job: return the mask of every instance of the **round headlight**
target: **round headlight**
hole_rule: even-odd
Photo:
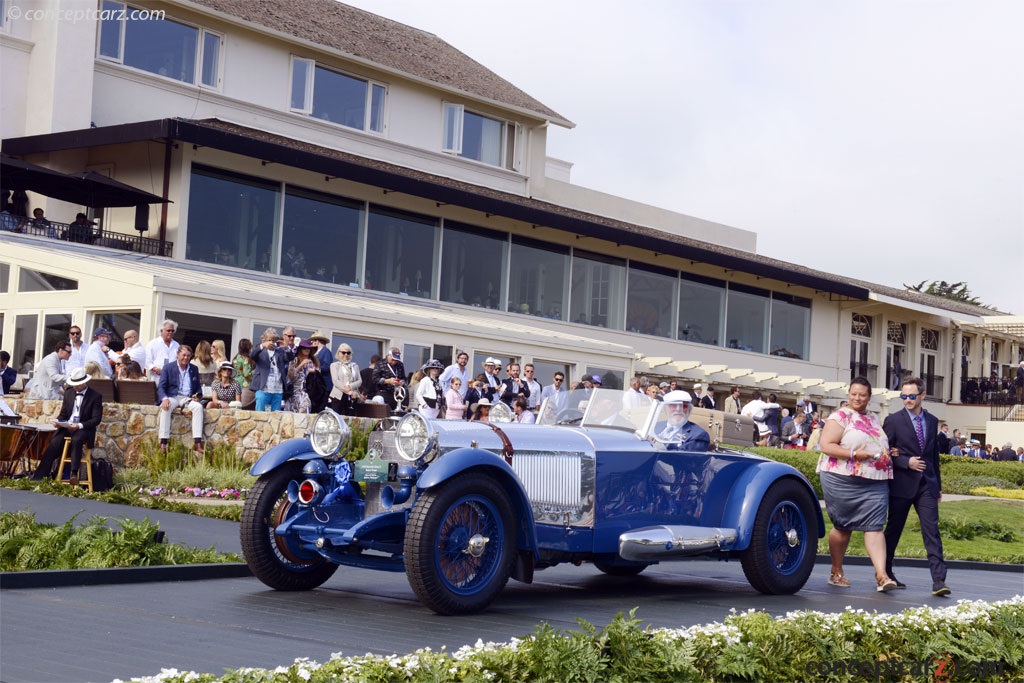
[[[436,447],[437,434],[431,430],[430,426],[424,417],[414,412],[406,415],[400,420],[396,429],[396,445],[400,456],[409,461],[415,461],[429,454]]]
[[[328,408],[320,413],[314,420],[310,433],[311,442],[315,452],[324,457],[331,457],[340,453],[343,455],[347,447],[351,433],[349,427],[339,415]]]
[[[488,418],[490,422],[503,423],[507,423],[512,422],[514,416],[511,408],[506,404],[499,401],[492,405],[489,412]]]

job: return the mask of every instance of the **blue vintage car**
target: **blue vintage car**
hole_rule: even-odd
[[[709,452],[688,452],[658,438],[668,414],[664,404],[633,393],[599,388],[584,397],[574,396],[541,406],[539,424],[513,424],[499,407],[488,422],[429,420],[413,412],[387,427],[371,432],[367,458],[353,463],[345,458],[350,431],[344,418],[329,410],[317,415],[306,437],[287,441],[263,454],[250,472],[259,478],[246,500],[241,528],[242,549],[253,574],[275,590],[308,590],[323,584],[341,565],[404,572],[420,601],[442,615],[483,611],[511,578],[530,584],[536,571],[565,562],[590,562],[602,572],[623,576],[637,575],[653,563],[704,556],[739,560],[752,587],[767,594],[789,594],[800,590],[810,575],[824,524],[817,498],[809,482],[794,468],[739,450],[713,446]]]

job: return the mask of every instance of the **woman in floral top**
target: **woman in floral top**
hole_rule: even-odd
[[[254,364],[250,357],[252,349],[252,341],[246,338],[239,339],[238,348],[238,353],[234,358],[232,362],[235,372],[235,379],[239,384],[242,390],[242,396],[241,400],[245,408],[255,401],[255,395],[249,388],[251,382],[254,369]]]
[[[871,386],[867,378],[857,377],[851,381],[849,392],[849,406],[833,412],[826,421],[820,440],[821,455],[817,465],[828,513],[834,527],[828,536],[831,565],[829,585],[848,588],[850,584],[843,571],[843,560],[853,531],[863,531],[865,547],[875,569],[877,590],[885,593],[898,586],[885,570],[886,547],[883,532],[888,510],[889,482],[892,477],[892,465],[887,438],[877,417],[866,412],[871,396]]]

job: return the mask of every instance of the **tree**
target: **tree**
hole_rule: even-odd
[[[904,285],[907,289],[932,295],[952,300],[979,306],[986,306],[976,297],[971,295],[970,290],[965,282],[949,283],[943,280],[939,281],[933,281],[925,287],[927,281],[923,281],[916,285]]]

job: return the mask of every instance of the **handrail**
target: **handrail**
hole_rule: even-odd
[[[0,221],[0,229],[18,233],[75,242],[97,246],[153,255],[170,257],[173,252],[173,242],[106,230],[96,229],[92,226],[82,227],[78,229],[69,224],[45,219],[41,221],[8,215],[4,215]]]

